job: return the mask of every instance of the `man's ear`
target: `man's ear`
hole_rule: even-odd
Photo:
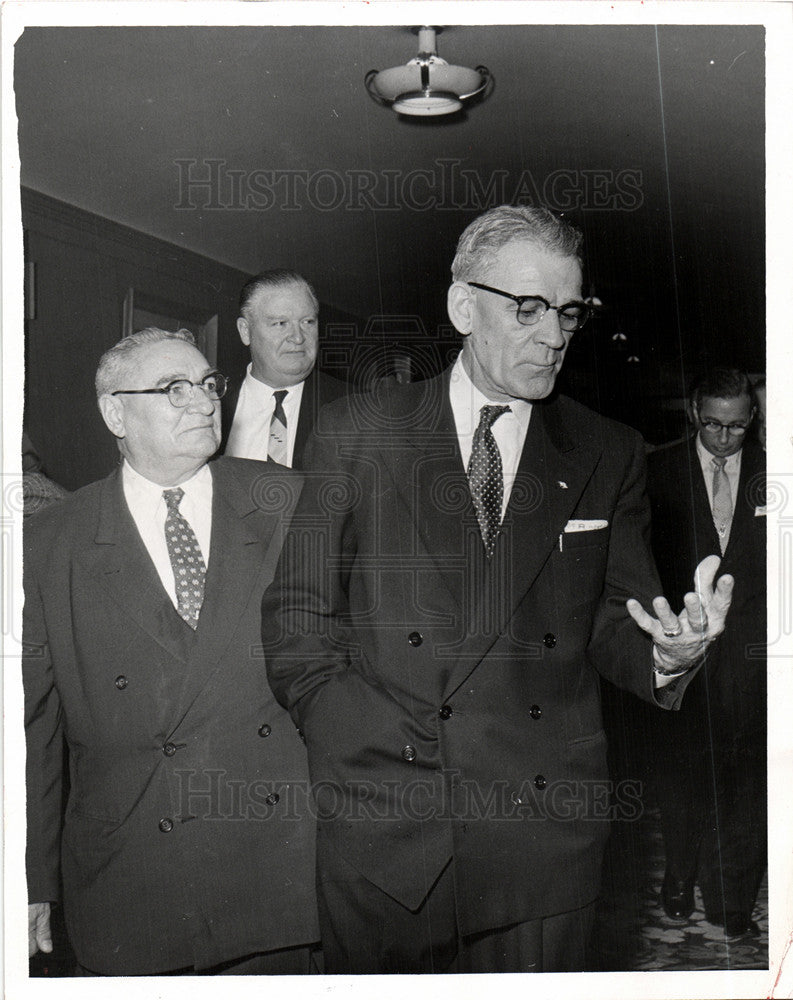
[[[447,311],[450,319],[454,326],[461,335],[466,336],[472,332],[472,321],[473,299],[470,288],[465,282],[454,282],[449,288],[447,295]]]
[[[696,402],[692,400],[689,406],[689,417],[694,426],[698,428],[700,423],[698,406],[697,406]]]
[[[113,435],[120,439],[126,437],[123,402],[117,397],[107,394],[103,394],[98,401],[98,405],[103,419],[106,425]]]
[[[241,340],[244,345],[248,347],[250,346],[251,338],[249,325],[247,319],[243,316],[239,316],[236,323],[238,332]]]

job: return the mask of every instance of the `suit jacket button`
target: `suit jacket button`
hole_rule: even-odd
[[[401,753],[402,758],[406,761],[410,762],[414,761],[417,755],[416,749],[411,745],[407,745],[402,748]]]
[[[123,675],[119,675],[115,680],[115,685],[117,689],[122,690],[126,688],[128,683],[127,678]]]
[[[265,800],[266,804],[272,806],[276,805],[279,801],[280,797],[278,793],[273,792],[267,795]]]
[[[160,820],[158,825],[161,832],[166,833],[171,832],[174,826],[173,821],[169,818],[164,818]]]
[[[537,788],[541,790],[547,787],[547,779],[542,775],[537,775],[534,780],[534,783]]]
[[[423,637],[419,632],[415,632],[415,631],[410,633],[408,637],[408,641],[411,646],[417,647],[421,645],[423,641]]]
[[[439,717],[443,720],[448,720],[452,716],[453,712],[452,707],[448,705],[443,705],[439,710]]]
[[[543,641],[544,645],[548,648],[554,648],[557,642],[556,636],[552,633],[548,633],[544,636]]]
[[[271,726],[268,724],[262,724],[258,730],[258,735],[263,738],[268,737],[271,733]]]
[[[162,748],[163,754],[167,757],[172,757],[176,752],[176,746],[171,742],[167,742]]]
[[[540,707],[536,704],[531,706],[529,713],[532,719],[536,720],[540,719],[542,715],[542,711]]]

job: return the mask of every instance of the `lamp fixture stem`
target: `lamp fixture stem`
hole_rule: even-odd
[[[436,31],[434,27],[428,26],[421,26],[418,31],[418,47],[419,57],[429,55],[436,55]]]

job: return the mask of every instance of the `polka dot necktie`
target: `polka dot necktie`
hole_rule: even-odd
[[[501,456],[491,429],[498,417],[509,410],[509,406],[484,405],[480,411],[480,422],[473,436],[472,449],[467,471],[468,480],[487,557],[492,556],[500,526],[503,497],[503,474]]]
[[[196,629],[204,597],[206,567],[202,553],[190,523],[179,513],[179,505],[185,493],[180,487],[162,491],[168,510],[165,525],[165,538],[174,576],[178,612],[191,628]]]
[[[287,428],[287,421],[283,406],[283,402],[289,390],[278,390],[273,393],[275,404],[270,424],[268,450],[268,459],[287,466],[288,447]]]
[[[733,514],[733,506],[729,481],[725,470],[726,458],[722,457],[714,457],[710,460],[713,467],[712,494],[712,512],[715,526],[719,536],[721,550],[723,555],[727,547]]]

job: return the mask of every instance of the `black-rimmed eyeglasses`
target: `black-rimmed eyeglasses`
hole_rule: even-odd
[[[715,420],[707,420],[701,419],[701,427],[711,433],[720,434],[723,430],[734,435],[742,435],[746,433],[750,424],[736,423],[727,425]]]
[[[199,382],[195,383],[187,379],[176,379],[162,387],[146,389],[126,390],[116,390],[110,395],[127,394],[159,394],[166,395],[173,406],[179,408],[184,408],[190,404],[194,396],[194,390],[199,387],[211,401],[217,401],[223,397],[228,387],[228,379],[219,372],[214,372],[207,375]]]
[[[469,286],[496,294],[514,301],[517,306],[517,321],[526,326],[532,326],[540,322],[549,309],[557,312],[561,329],[567,332],[575,332],[581,329],[590,317],[592,311],[590,306],[584,301],[571,301],[557,307],[553,306],[544,298],[540,296],[518,296],[485,284],[469,281]]]

